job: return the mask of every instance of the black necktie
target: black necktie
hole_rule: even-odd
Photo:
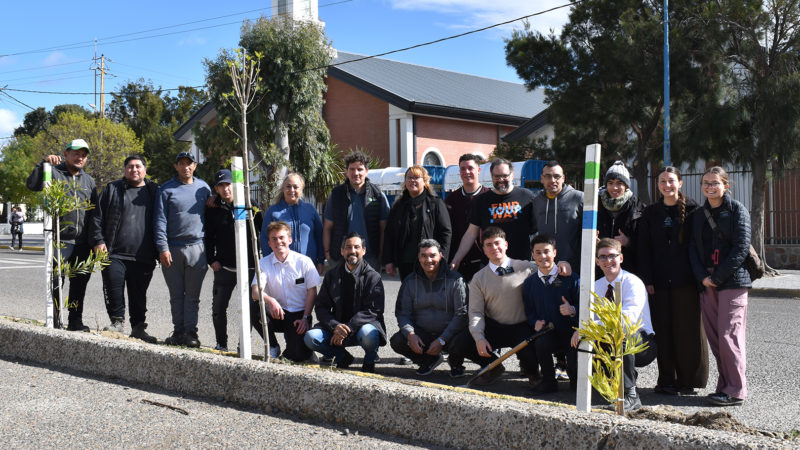
[[[614,288],[613,288],[612,284],[609,284],[605,295],[605,298],[612,302],[615,302]]]
[[[509,266],[510,267],[505,268],[498,266],[496,270],[496,273],[500,276],[504,276],[502,275],[513,273],[514,271],[513,267]]]
[[[544,286],[549,287],[551,283],[550,282],[551,277],[550,275],[546,275],[541,277]]]

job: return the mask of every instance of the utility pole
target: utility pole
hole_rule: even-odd
[[[104,57],[103,53],[99,58],[95,57],[94,59],[95,83],[95,100],[96,110],[99,109],[101,119],[105,117],[105,112],[104,108],[105,102],[105,76],[107,73],[107,68],[105,64],[106,61],[112,62],[111,60]],[[97,73],[100,72],[100,104],[97,103]],[[99,68],[97,62],[99,59]]]

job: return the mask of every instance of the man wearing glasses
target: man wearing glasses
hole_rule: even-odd
[[[647,348],[641,352],[634,355],[625,355],[623,359],[624,397],[624,412],[630,412],[643,407],[636,391],[636,383],[638,375],[636,368],[648,365],[655,359],[657,351],[654,331],[652,327],[647,292],[644,284],[638,277],[620,268],[623,260],[622,249],[620,242],[610,238],[601,238],[597,245],[596,263],[605,275],[595,281],[594,291],[610,300],[615,301],[615,286],[618,282],[621,286],[621,298],[622,312],[629,320],[632,325],[641,321],[641,327],[638,331],[643,343],[647,344]],[[579,341],[579,334],[576,330],[571,339],[571,346],[577,348]]]
[[[534,221],[534,231],[540,234],[547,234],[555,237],[560,259],[569,262],[575,272],[579,274],[580,270],[580,255],[584,194],[565,184],[565,179],[562,166],[556,161],[549,161],[542,169],[541,182],[545,189],[533,198],[532,206]]]
[[[493,186],[491,190],[477,196],[472,203],[468,228],[461,239],[459,247],[451,263],[451,268],[456,269],[470,250],[474,242],[479,236],[481,230],[491,226],[499,227],[505,233],[508,244],[508,258],[520,260],[530,260],[531,256],[530,237],[534,230],[533,202],[534,196],[532,192],[526,189],[515,189],[513,182],[513,168],[511,162],[501,158],[497,158],[491,161],[490,170]]]

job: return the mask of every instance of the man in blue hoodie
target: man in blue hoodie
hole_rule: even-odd
[[[169,290],[173,327],[173,334],[164,341],[169,345],[184,345],[190,347],[200,347],[197,331],[200,292],[207,268],[204,240],[205,204],[212,191],[205,182],[192,176],[198,164],[192,152],[182,152],[177,155],[174,166],[177,175],[159,188],[154,211],[154,236],[163,275]]]

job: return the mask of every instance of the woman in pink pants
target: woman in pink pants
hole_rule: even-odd
[[[752,284],[748,273],[743,264],[748,254],[751,238],[750,216],[746,208],[730,196],[728,175],[723,168],[715,166],[707,170],[702,179],[702,190],[706,200],[703,206],[694,213],[692,219],[692,233],[689,248],[691,265],[695,277],[701,284],[700,298],[704,329],[712,352],[716,359],[719,375],[716,391],[708,396],[710,404],[721,406],[740,406],[747,396],[746,379],[746,354],[745,337],[748,289]]]

